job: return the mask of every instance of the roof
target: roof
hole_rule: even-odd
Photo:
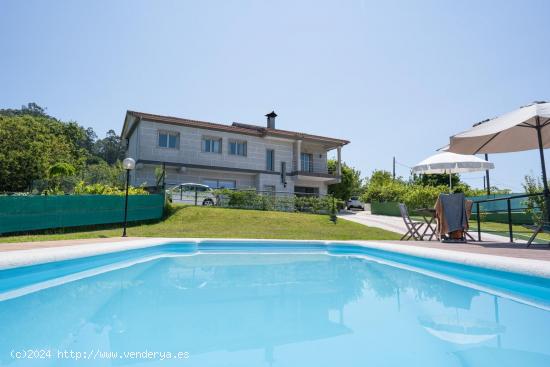
[[[236,122],[231,125],[202,121],[176,117],[159,115],[134,111],[127,111],[122,133],[123,138],[130,134],[133,130],[132,126],[127,126],[128,121],[128,117],[169,124],[193,127],[248,135],[264,137],[269,136],[294,139],[298,139],[312,141],[334,145],[345,145],[350,142],[346,140],[292,131],[278,129],[274,129],[256,125],[245,124]]]

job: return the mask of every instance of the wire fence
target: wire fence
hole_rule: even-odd
[[[269,190],[265,191],[253,189],[210,189],[201,185],[195,185],[189,186],[181,185],[170,189],[167,192],[172,202],[177,203],[193,205],[212,206],[227,208],[261,210],[268,211],[300,212],[320,214],[327,214],[333,211],[333,207],[337,210],[342,209],[344,204],[342,201],[336,199],[330,195],[323,195],[312,193],[286,192],[278,192]]]

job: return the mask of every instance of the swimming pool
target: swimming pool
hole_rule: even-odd
[[[225,366],[550,366],[550,279],[411,256],[347,243],[287,242],[194,241],[176,242],[113,253],[0,270],[0,364],[14,366],[71,365]]]

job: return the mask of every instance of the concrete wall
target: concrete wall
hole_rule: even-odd
[[[267,171],[267,149],[275,150],[275,174],[261,173],[243,173],[187,168],[183,171],[174,167],[167,166],[167,172],[166,183],[174,185],[185,182],[194,182],[201,183],[203,179],[214,179],[235,180],[238,188],[247,188],[254,187],[260,190],[265,190],[266,185],[275,186],[277,192],[294,192],[294,186],[301,186],[318,187],[321,194],[327,194],[327,184],[321,181],[305,181],[297,182],[294,176],[287,176],[287,185],[285,189],[280,177],[281,162],[286,162],[287,175],[296,169],[297,147],[295,141],[270,137],[266,138],[190,127],[173,125],[142,120],[130,138],[128,148],[128,155],[138,160],[223,167]],[[314,172],[327,173],[327,153],[322,145],[302,141],[301,152],[313,154]],[[161,165],[140,164],[132,174],[132,182],[135,186],[144,184],[151,186],[156,184],[154,169]],[[179,133],[179,147],[175,149],[158,147],[158,131],[163,131]],[[222,153],[202,152],[202,137],[222,138]],[[247,156],[229,155],[229,143],[231,139],[247,141]]]
[[[163,161],[235,168],[259,170],[266,170],[266,149],[275,149],[275,170],[279,172],[282,160],[286,162],[289,168],[292,161],[292,141],[273,138],[265,138],[182,126],[178,126],[147,121],[142,121],[140,125],[139,134],[140,148],[139,159],[157,161]],[[180,133],[179,149],[171,149],[158,147],[158,130]],[[222,138],[222,153],[202,152],[201,144],[203,136],[208,137]],[[247,141],[247,156],[229,155],[229,143],[231,139]]]
[[[246,188],[256,188],[256,174],[244,174],[228,172],[192,169],[185,169],[183,172],[179,169],[172,167],[166,167],[166,183],[167,187],[174,186],[179,184],[188,182],[197,183],[202,183],[203,179],[231,180],[236,181],[237,188],[241,189]],[[155,168],[161,166],[147,165],[141,165],[136,171],[136,179],[135,184],[139,185],[144,183],[148,186],[156,185],[156,178],[154,172]]]

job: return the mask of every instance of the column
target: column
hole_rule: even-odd
[[[340,146],[338,147],[337,148],[337,175],[340,177],[342,175],[341,162],[341,146]]]
[[[297,140],[296,143],[296,171],[300,172],[302,170],[301,163],[301,148],[302,140]]]

